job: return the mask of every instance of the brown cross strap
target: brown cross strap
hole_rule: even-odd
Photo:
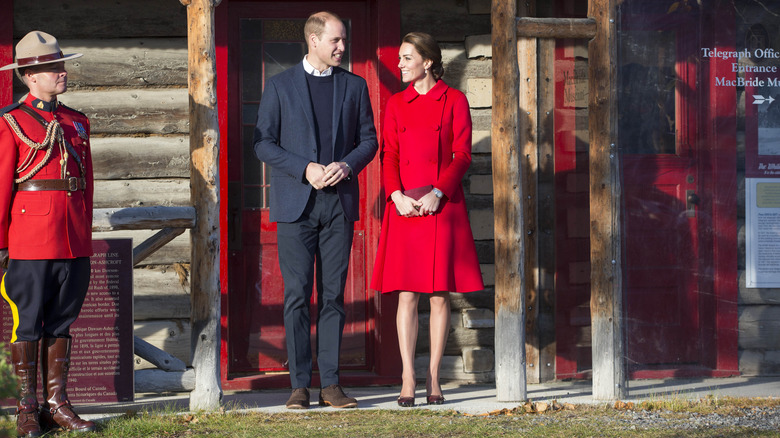
[[[17,184],[15,188],[18,191],[67,191],[71,192],[86,189],[86,178],[81,178],[72,177],[65,179],[33,179]]]

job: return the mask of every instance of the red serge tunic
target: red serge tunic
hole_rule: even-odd
[[[87,189],[69,192],[63,191],[14,191],[14,179],[20,176],[16,170],[24,161],[31,149],[13,131],[8,121],[0,116],[0,248],[8,248],[10,258],[31,260],[52,259],[69,259],[79,257],[88,257],[93,254],[92,245],[93,193],[92,163],[89,143],[90,125],[86,116],[59,103],[52,111],[34,110],[48,122],[56,117],[64,132],[64,136],[83,163]],[[18,108],[9,111],[14,118],[24,134],[35,142],[42,142],[46,135],[46,129],[30,115]],[[55,144],[49,161],[31,179],[61,179],[61,172],[59,144]],[[81,172],[78,163],[72,157],[67,160],[67,177],[79,177]],[[45,151],[38,151],[29,168],[33,168],[44,159]],[[35,108],[35,98],[30,94],[23,104]]]
[[[391,97],[387,105],[382,138],[382,165],[386,205],[371,285],[373,289],[383,292],[406,291],[429,293],[442,291],[459,292],[479,291],[484,288],[464,198],[462,179],[471,162],[472,129],[468,101],[463,93],[447,86],[441,79],[427,94],[419,95],[412,85]],[[398,190],[407,190],[430,184],[444,192],[443,207],[434,215],[407,218],[398,215],[389,195]]]

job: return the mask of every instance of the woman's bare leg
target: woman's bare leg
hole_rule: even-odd
[[[400,292],[399,296],[396,322],[400,353],[403,367],[401,397],[414,397],[416,379],[414,367],[414,360],[417,336],[418,334],[418,311],[419,293],[411,292]]]
[[[426,383],[426,389],[427,395],[441,395],[442,393],[439,378],[440,367],[450,328],[450,301],[448,292],[438,292],[430,295],[430,325],[429,329],[430,337],[430,361]]]

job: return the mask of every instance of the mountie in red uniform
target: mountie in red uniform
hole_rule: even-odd
[[[91,157],[89,143],[90,126],[87,116],[56,102],[44,102],[29,95],[23,104],[10,106],[0,122],[0,213],[0,248],[8,248],[10,258],[20,260],[66,259],[92,256],[92,236],[93,186]],[[47,129],[41,122],[49,123],[55,119],[62,129],[64,145],[57,138],[48,150],[35,150],[33,145],[42,143],[47,135]]]
[[[72,408],[67,392],[67,380],[70,364],[72,340],[69,330],[72,323],[78,318],[88,290],[91,271],[93,186],[89,120],[85,115],[59,103],[57,96],[67,91],[67,72],[64,62],[84,56],[78,53],[64,55],[55,37],[42,31],[31,31],[17,43],[14,63],[0,67],[0,71],[13,69],[30,92],[25,100],[0,110],[0,263],[6,270],[0,284],[0,293],[8,304],[13,321],[10,340],[11,360],[18,384],[16,435],[31,438],[39,437],[49,430],[59,428],[84,432],[96,430],[94,422],[81,419]],[[38,363],[43,401],[39,403],[37,397]]]

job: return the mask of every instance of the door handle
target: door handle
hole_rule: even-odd
[[[700,198],[699,197],[694,190],[686,190],[686,212],[688,217],[695,217],[696,210],[696,206],[698,206],[700,202]]]

